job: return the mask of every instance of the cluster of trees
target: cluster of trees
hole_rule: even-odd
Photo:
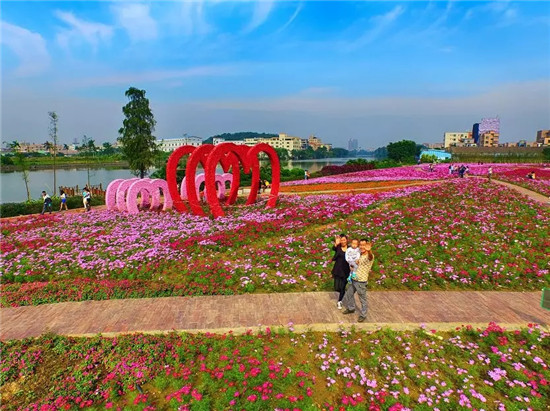
[[[413,141],[409,140],[401,140],[401,141],[393,143],[388,144],[387,148],[387,155],[388,159],[401,163],[409,164],[414,163],[416,158],[420,157],[420,152],[423,146],[418,144]]]

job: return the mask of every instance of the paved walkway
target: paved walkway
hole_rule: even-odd
[[[224,296],[180,297],[74,302],[2,309],[0,339],[5,340],[38,336],[46,332],[68,335],[93,335],[100,333],[108,335],[131,332],[165,332],[173,330],[195,332],[203,331],[216,332],[226,332],[232,330],[236,333],[261,327],[288,326],[290,322],[296,330],[337,330],[340,326],[348,327],[354,324],[357,328],[366,329],[388,326],[394,329],[406,329],[415,328],[424,323],[428,329],[451,330],[458,326],[470,324],[476,327],[485,327],[489,322],[493,321],[509,329],[524,327],[529,323],[536,323],[550,331],[550,312],[540,307],[541,292],[480,292],[458,291],[454,292],[428,291],[373,291],[368,294],[370,308],[365,323],[357,323],[357,314],[344,315],[336,307],[336,293],[328,292],[286,293]]]

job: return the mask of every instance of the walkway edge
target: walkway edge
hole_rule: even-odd
[[[74,334],[65,334],[70,337],[83,338],[94,337],[100,335],[104,337],[115,337],[121,335],[139,333],[151,335],[164,335],[172,333],[208,334],[227,334],[242,335],[248,333],[258,334],[263,333],[269,328],[271,333],[280,333],[293,331],[293,333],[318,332],[324,332],[335,333],[344,330],[349,331],[353,329],[364,331],[374,331],[382,329],[390,329],[396,331],[415,331],[423,328],[427,334],[433,334],[439,332],[447,332],[454,331],[466,326],[470,326],[475,330],[479,329],[483,330],[487,328],[488,322],[480,323],[458,322],[448,323],[434,322],[432,323],[333,323],[328,324],[324,323],[320,323],[305,325],[273,325],[246,327],[201,329],[146,330],[141,331],[139,330],[128,332],[117,332]],[[508,331],[520,330],[526,328],[526,323],[498,323],[498,325]],[[550,332],[550,325],[538,325],[538,327],[546,332]]]

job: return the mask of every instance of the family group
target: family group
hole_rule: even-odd
[[[340,309],[344,308],[343,314],[353,314],[355,311],[355,293],[357,292],[361,306],[359,313],[358,322],[364,322],[366,318],[368,306],[367,299],[367,284],[370,272],[374,262],[374,256],[372,252],[372,243],[365,239],[348,241],[347,235],[342,234],[335,237],[334,245],[332,249],[335,253],[332,259],[334,265],[332,271],[332,275],[334,279],[334,290],[338,292],[337,308]]]

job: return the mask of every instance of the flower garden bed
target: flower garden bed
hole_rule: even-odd
[[[386,191],[395,188],[401,187],[406,185],[425,184],[425,181],[413,180],[406,181],[371,181],[351,183],[323,183],[304,185],[281,186],[280,193],[294,193],[298,194],[300,193],[332,191],[336,192],[339,191],[347,191],[349,192],[361,190],[374,190],[382,187]]]
[[[485,330],[465,326],[453,332],[438,332],[422,329],[400,332],[383,329],[375,331],[342,331],[335,333],[293,332],[292,327],[242,335],[185,334],[151,335],[136,334],[113,337],[74,338],[50,335],[29,339],[0,343],[2,354],[0,361],[0,391],[3,410],[113,409],[124,410],[211,410],[215,409],[244,410],[423,410],[431,409],[452,410],[472,409],[499,410],[546,410],[550,396],[550,336],[535,325],[516,331],[506,331],[492,322]]]
[[[97,210],[91,213],[47,215],[3,224],[1,242],[2,306],[12,306],[93,299],[161,296],[331,290],[331,243],[335,234],[346,232],[353,237],[367,237],[373,240],[377,258],[369,287],[373,289],[452,290],[537,290],[550,284],[550,242],[548,231],[550,216],[547,210],[512,190],[475,179],[454,179],[443,183],[396,189],[390,192],[337,195],[284,196],[276,209],[262,209],[263,205],[234,208],[228,217],[214,220],[184,214],[145,212],[135,215]]]
[[[498,173],[495,177],[500,180],[514,184],[544,195],[550,198],[550,168],[528,167],[529,168],[516,169]],[[535,179],[529,179],[526,177],[529,172],[534,172],[536,177]]]

